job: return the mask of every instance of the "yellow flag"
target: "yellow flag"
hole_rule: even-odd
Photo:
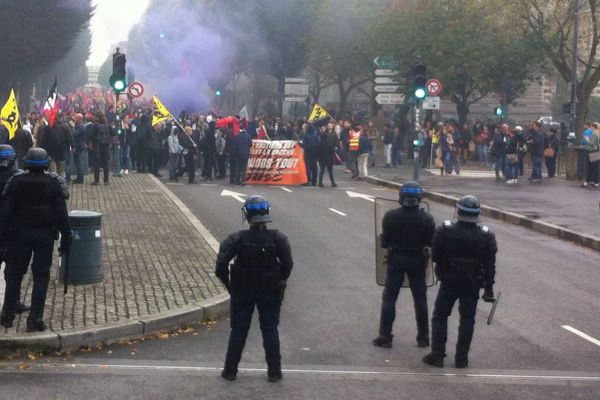
[[[312,122],[326,118],[330,117],[329,116],[328,112],[318,104],[315,104],[310,116],[308,120],[309,123]]]
[[[5,125],[9,132],[9,139],[13,138],[16,132],[19,122],[20,116],[15,95],[12,89],[10,96],[8,100],[0,112],[2,124]]]
[[[155,110],[153,114],[152,121],[152,126],[154,126],[163,121],[169,118],[171,118],[171,114],[169,110],[164,106],[156,96],[153,96],[153,103],[155,107]]]

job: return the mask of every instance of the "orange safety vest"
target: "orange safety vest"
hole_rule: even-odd
[[[349,150],[352,151],[359,151],[359,147],[360,131],[351,130],[349,133]]]

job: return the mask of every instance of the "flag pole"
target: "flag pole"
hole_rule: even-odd
[[[192,136],[188,135],[184,128],[175,117],[171,114],[169,114],[172,119],[178,127],[182,130],[185,135],[190,141],[194,147],[197,147],[197,145],[191,137]]]

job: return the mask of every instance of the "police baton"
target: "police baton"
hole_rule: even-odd
[[[499,291],[497,297],[494,301],[491,309],[490,312],[489,316],[487,320],[487,325],[491,325],[495,312],[497,306],[501,296],[501,291]]]
[[[64,258],[65,261],[63,283],[64,281],[64,295],[66,295],[68,290],[68,276],[70,261],[70,251],[67,251]]]

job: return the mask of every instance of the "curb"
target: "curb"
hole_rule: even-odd
[[[576,232],[572,230],[564,228],[560,226],[545,222],[532,219],[518,213],[510,212],[494,207],[482,205],[481,210],[482,215],[490,218],[529,229],[546,235],[555,237],[596,251],[600,251],[600,237]],[[424,197],[438,203],[454,207],[459,198],[451,196],[436,192],[424,191]],[[395,189],[400,189],[402,184],[374,177],[367,176],[365,179],[368,183]]]
[[[193,326],[205,321],[211,321],[229,313],[230,296],[227,292],[202,301],[197,305],[181,307],[168,312],[146,316],[135,320],[129,320],[125,322],[79,330],[55,332],[50,330],[38,333],[25,333],[14,336],[9,336],[4,333],[0,333],[0,350],[9,351],[20,349],[26,349],[34,351],[67,351],[76,350],[84,346],[100,344],[109,344],[117,341],[130,339],[140,339],[159,332],[178,329],[184,326]],[[180,200],[159,180],[152,175],[152,179],[159,187],[177,206],[207,242],[213,251],[218,252],[219,243],[214,237],[194,215],[184,203]]]

